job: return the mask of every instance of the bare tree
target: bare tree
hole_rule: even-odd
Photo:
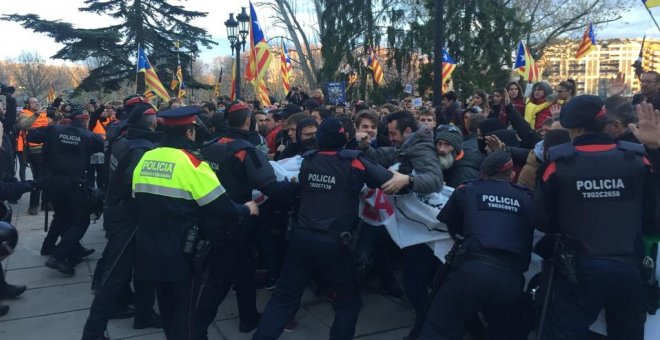
[[[22,93],[29,97],[35,97],[41,100],[45,98],[51,82],[55,74],[55,68],[44,61],[36,51],[30,52],[23,51],[15,60],[9,60],[8,65],[9,72],[15,80],[15,85],[20,89]]]
[[[631,9],[632,5],[639,1],[625,0],[510,0],[510,6],[519,10],[518,14],[521,21],[527,24],[519,29],[526,29],[526,41],[536,53],[540,57],[547,46],[554,40],[567,34],[581,32],[590,23],[596,26],[601,25],[621,19],[621,14]]]

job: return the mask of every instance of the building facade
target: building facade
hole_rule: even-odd
[[[548,81],[555,86],[560,82],[570,78],[576,81],[578,94],[588,94],[608,96],[607,89],[610,80],[616,77],[618,72],[624,73],[627,86],[624,96],[630,96],[639,91],[640,85],[632,65],[639,57],[640,50],[642,46],[642,39],[617,39],[601,40],[597,42],[597,48],[578,61],[574,58],[580,41],[570,40],[561,40],[547,47],[543,56],[539,61],[539,70],[543,79]],[[646,39],[643,50],[642,63],[645,70],[651,70],[660,71],[660,39]]]

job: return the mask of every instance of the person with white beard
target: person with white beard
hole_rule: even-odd
[[[463,137],[459,128],[453,125],[441,125],[436,130],[435,139],[436,150],[440,163],[446,185],[456,188],[461,184],[467,181],[479,178],[479,170],[484,157],[478,150],[466,149],[462,149]]]

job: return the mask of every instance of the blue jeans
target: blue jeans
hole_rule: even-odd
[[[292,233],[290,244],[277,286],[263,313],[261,321],[252,339],[277,339],[281,334],[286,323],[296,311],[300,303],[301,298],[311,277],[314,272],[319,272],[325,281],[336,291],[335,318],[330,333],[330,340],[352,339],[354,335],[358,317],[362,305],[359,292],[355,280],[355,270],[353,257],[347,248],[340,246],[336,235],[329,233],[312,231],[296,228]]]
[[[605,308],[608,334],[608,339],[642,340],[646,313],[644,309],[645,288],[640,267],[608,260],[589,259],[577,261],[577,270],[578,284],[572,284],[561,274],[555,275],[552,291],[552,297],[549,304],[546,324],[541,338],[545,340],[588,339],[588,328],[596,319],[601,309]]]

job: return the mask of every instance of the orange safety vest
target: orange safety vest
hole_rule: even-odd
[[[46,112],[41,112],[31,126],[32,129],[48,126],[49,121]],[[23,130],[18,133],[17,139],[17,151],[21,152],[24,151],[24,146],[27,139],[27,130]],[[43,143],[28,143],[30,148],[38,148],[42,147]],[[35,114],[28,110],[24,109],[21,113],[29,117]]]
[[[93,133],[98,134],[105,140],[106,139],[106,135],[107,125],[116,120],[116,119],[113,115],[110,119],[106,120],[105,124],[99,120],[97,122],[92,131]]]

